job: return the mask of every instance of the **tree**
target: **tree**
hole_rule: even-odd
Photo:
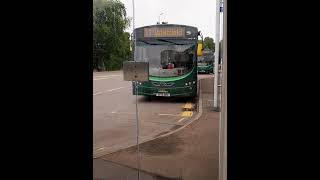
[[[129,41],[130,34],[123,31],[130,25],[130,19],[126,17],[126,12],[124,4],[117,0],[94,0],[93,3],[93,69],[102,70],[114,70],[122,68],[122,62],[130,57],[130,39]]]
[[[213,38],[207,37],[205,37],[204,42],[204,49],[209,49],[214,51],[215,49],[215,44]]]

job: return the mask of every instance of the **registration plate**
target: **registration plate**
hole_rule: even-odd
[[[156,93],[156,96],[161,96],[170,97],[170,93]]]

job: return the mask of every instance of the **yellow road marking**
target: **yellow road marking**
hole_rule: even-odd
[[[191,110],[192,112],[193,108],[193,104],[189,102],[187,102],[183,107],[183,109],[187,110]]]
[[[186,111],[182,112],[181,116],[184,117],[190,117],[194,114],[193,113],[192,111]]]

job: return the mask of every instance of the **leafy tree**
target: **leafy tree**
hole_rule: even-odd
[[[130,23],[130,19],[126,15],[126,10],[124,4],[117,0],[94,0],[93,3],[93,69],[102,70],[116,70],[121,68],[122,62],[130,58],[130,39],[129,41],[130,34],[123,31],[128,27]]]
[[[207,37],[205,37],[204,40],[204,47],[205,49],[209,49],[214,51],[215,49],[215,44],[213,38]]]

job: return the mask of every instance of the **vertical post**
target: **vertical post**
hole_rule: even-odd
[[[136,100],[136,130],[136,134],[137,152],[137,162],[138,176],[138,180],[140,180],[140,157],[139,140],[139,127],[138,110],[138,81],[135,81]],[[133,10],[133,36],[134,46],[133,50],[134,52],[136,48],[136,42],[135,25],[135,9],[134,0],[132,0]],[[134,55],[135,53],[133,52],[133,60],[136,61],[134,57]]]
[[[134,0],[132,0],[133,10],[133,31],[135,28],[135,11]]]
[[[132,0],[133,8],[133,34],[132,32],[133,36],[133,60],[135,61],[134,57],[135,53],[136,45],[136,41],[135,26],[135,9],[134,0]]]
[[[223,32],[224,38],[222,46],[223,46],[223,58],[222,77],[221,108],[220,118],[219,125],[219,176],[218,180],[227,180],[227,4],[227,0],[224,0],[223,21]]]
[[[216,24],[215,49],[215,55],[214,72],[214,79],[213,96],[213,109],[217,111],[220,111],[220,109],[218,105],[218,84],[219,74],[218,70],[219,62],[219,48],[220,30],[220,0],[216,0]]]
[[[221,94],[222,88],[222,78],[223,72],[222,74],[223,68],[222,62],[223,52],[223,24],[224,26],[223,19],[223,0],[220,0],[220,12],[222,15],[219,14],[220,18],[219,29],[220,27],[219,34],[220,35],[219,38],[220,38],[219,43],[219,61],[217,62],[220,62],[218,68],[218,85],[217,106],[217,110],[219,111],[221,110],[221,106],[222,92]],[[221,41],[221,45],[220,43]]]
[[[137,134],[136,138],[137,146],[137,162],[138,176],[138,180],[140,180],[140,155],[139,140],[139,125],[138,110],[138,85],[139,85],[138,81],[135,81],[135,85],[136,99],[136,121],[137,127],[136,125],[137,129],[136,127]]]

